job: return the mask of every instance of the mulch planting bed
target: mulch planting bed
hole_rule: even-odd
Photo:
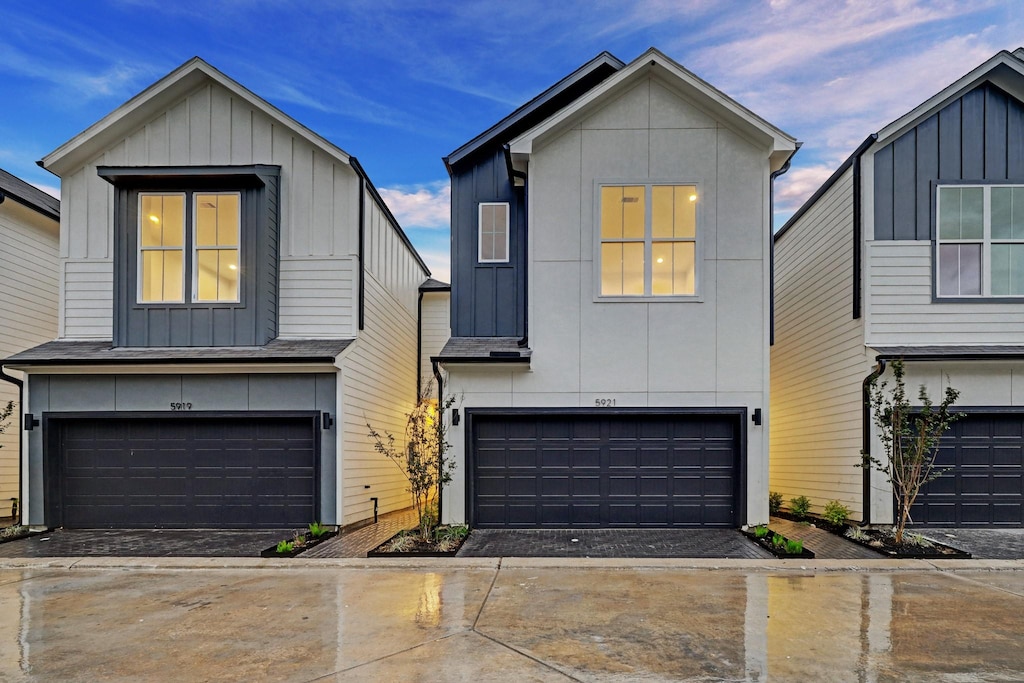
[[[815,553],[804,546],[800,553],[793,553],[787,552],[786,544],[789,539],[773,531],[769,528],[768,533],[765,537],[758,538],[753,531],[743,531],[744,535],[748,537],[753,542],[766,550],[776,557],[782,559],[815,559]],[[772,539],[777,536],[782,539],[781,546],[776,546]]]
[[[437,542],[426,542],[411,532],[403,531],[389,539],[372,550],[367,552],[367,557],[452,557],[456,555],[468,537],[468,534],[454,541],[454,546],[450,546],[443,550],[439,548]],[[405,538],[401,544],[396,544],[395,540],[401,538]]]
[[[277,552],[277,544],[261,551],[260,556],[264,558],[276,557],[281,558],[287,558],[294,557],[313,547],[314,547],[333,537],[338,535],[338,531],[330,531],[318,537],[314,537],[311,533],[307,532],[299,536],[282,540],[293,542],[294,546],[292,550],[285,552]]]
[[[807,523],[815,527],[829,532],[890,558],[923,559],[971,559],[971,553],[939,542],[928,540],[929,545],[919,545],[905,542],[898,546],[894,543],[890,528],[859,528],[868,538],[853,538],[846,533],[854,527],[850,525],[836,525],[826,520],[816,517],[808,516],[801,519],[787,511],[780,511],[774,515],[799,523]],[[918,536],[917,532],[908,528],[904,535]]]

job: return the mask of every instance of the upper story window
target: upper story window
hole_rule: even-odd
[[[697,292],[698,189],[695,184],[652,184],[599,185],[599,224],[600,296],[613,298],[642,297],[694,297]]]
[[[478,260],[482,263],[507,263],[509,259],[509,203],[479,203],[479,226],[478,239],[479,249]]]
[[[939,297],[991,297],[1024,296],[1024,186],[1002,185],[951,185],[937,187],[937,236],[936,245],[937,293]]]
[[[240,236],[240,192],[179,192],[171,193],[143,192],[139,195],[138,230],[138,303],[227,302],[239,302]]]

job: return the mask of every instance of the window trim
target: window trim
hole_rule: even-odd
[[[485,264],[510,263],[510,220],[511,208],[509,202],[478,202],[478,228],[477,232],[478,252],[478,263]],[[483,258],[483,242],[482,238],[483,232],[482,215],[484,206],[501,206],[505,207],[505,258],[501,259],[487,259]]]
[[[991,248],[993,244],[1024,244],[1024,240],[993,239],[991,235],[991,189],[997,187],[1024,188],[1024,182],[1017,180],[994,180],[990,181],[966,180],[952,180],[950,181],[933,181],[932,203],[933,235],[931,252],[932,258],[932,285],[934,302],[949,303],[1015,303],[1024,302],[1024,294],[1012,294],[1000,295],[991,293]],[[983,230],[981,239],[942,240],[940,236],[940,193],[943,188],[980,188],[983,192]],[[941,294],[940,289],[940,246],[951,244],[981,244],[981,253],[980,273],[981,279],[981,294]]]
[[[240,305],[243,288],[242,275],[244,271],[243,252],[243,212],[243,192],[236,190],[211,190],[196,188],[165,190],[156,187],[137,190],[136,206],[137,210],[136,239],[135,306],[154,307],[204,305]],[[238,197],[239,214],[237,260],[239,271],[236,297],[232,299],[202,300],[198,298],[198,250],[196,246],[196,197],[201,194],[208,195],[234,195]],[[174,300],[143,301],[143,251],[169,251],[170,249],[142,247],[143,214],[142,203],[144,196],[179,196],[183,198],[183,244],[179,250],[182,254],[182,297]]]
[[[189,245],[191,253],[191,303],[196,304],[238,304],[241,300],[243,267],[242,252],[243,209],[242,204],[242,192],[235,190],[187,190],[191,195],[191,229],[190,234],[191,244]],[[198,214],[197,199],[200,194],[205,195],[232,195],[238,197],[238,223],[237,244],[234,248],[237,253],[236,261],[238,270],[236,288],[237,296],[233,299],[216,299],[204,300],[198,298],[199,287],[198,282],[198,258],[200,249],[197,245],[197,235],[198,227],[196,218]],[[201,250],[218,250],[222,247],[205,247]]]
[[[702,285],[704,272],[703,231],[704,220],[703,213],[703,183],[695,180],[667,179],[645,179],[613,178],[594,180],[594,189],[592,226],[593,234],[593,259],[592,263],[593,299],[594,303],[649,303],[653,302],[680,303],[690,302],[699,303],[704,301]],[[659,295],[645,293],[653,286],[652,277],[651,246],[654,240],[651,227],[652,211],[652,186],[695,186],[698,198],[695,215],[694,246],[694,293],[690,295]],[[625,186],[645,187],[644,258],[644,279],[645,295],[602,295],[601,258],[601,191],[604,186],[618,187]],[[671,241],[690,242],[687,240],[670,240]]]

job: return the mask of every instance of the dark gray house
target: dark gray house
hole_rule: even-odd
[[[879,455],[882,446],[862,404],[865,379],[892,377],[886,365],[897,357],[905,360],[908,392],[915,396],[921,384],[937,399],[950,384],[962,392],[957,408],[967,414],[943,440],[938,464],[948,470],[923,490],[911,515],[919,526],[1024,526],[1024,261],[1024,49],[1001,52],[868,138],[775,236],[775,344],[772,350],[771,488],[785,496],[808,495],[818,507],[838,498],[866,522],[889,523],[893,520],[893,491],[881,475],[856,469],[862,448]]]
[[[351,524],[409,504],[402,475],[366,439],[366,422],[400,434],[417,396],[418,289],[430,274],[356,160],[198,58],[189,61],[41,160],[62,182],[57,339],[7,358],[3,365],[26,374],[26,522],[37,527],[283,527],[309,523]]]

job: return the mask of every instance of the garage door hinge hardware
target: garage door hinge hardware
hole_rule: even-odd
[[[36,427],[40,426],[40,422],[38,418],[35,418],[33,414],[27,412],[24,417],[25,431],[31,431]]]
[[[754,424],[760,426],[762,423],[762,412],[760,408],[758,408],[753,410],[753,413],[751,419]]]
[[[329,412],[322,412],[322,428],[325,430],[329,430],[333,424],[333,420]]]

